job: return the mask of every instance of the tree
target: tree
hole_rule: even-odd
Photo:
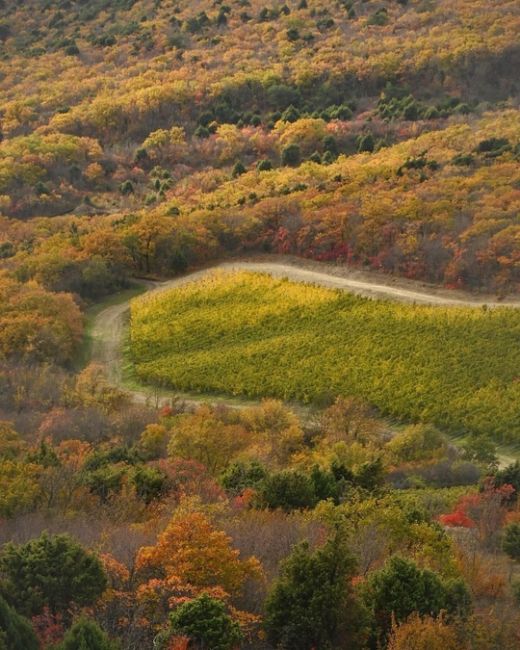
[[[444,456],[447,450],[447,442],[445,436],[433,426],[423,425],[412,425],[407,427],[390,440],[386,447],[398,462],[404,462],[423,461]]]
[[[435,618],[428,616],[422,618],[416,614],[410,617],[407,621],[401,624],[394,623],[392,627],[392,632],[388,643],[387,650],[461,650],[460,640],[457,635],[456,630],[445,623],[442,618]]]
[[[139,452],[145,459],[150,460],[166,456],[167,448],[167,444],[170,434],[164,425],[153,423],[149,423],[140,436],[138,444],[138,448]]]
[[[96,495],[105,504],[111,495],[117,494],[121,491],[123,484],[123,480],[126,473],[126,467],[122,464],[113,464],[111,465],[105,465],[94,470],[86,472],[83,477],[84,484],[88,487],[91,493]]]
[[[139,467],[133,475],[132,480],[137,494],[146,504],[150,504],[153,500],[161,497],[165,490],[167,480],[164,473],[152,467]]]
[[[282,563],[280,576],[269,593],[265,605],[265,626],[269,640],[277,647],[286,650],[309,650],[316,648],[323,650],[356,646],[356,640],[363,626],[361,612],[354,599],[351,586],[351,579],[354,573],[355,562],[337,533],[325,545],[313,551],[307,542],[295,546],[289,557]]]
[[[287,30],[286,34],[289,41],[293,42],[297,41],[300,37],[300,34],[298,29],[294,27],[292,27]]]
[[[379,426],[373,417],[367,404],[358,398],[349,398],[337,397],[334,403],[323,412],[322,419],[322,425],[328,441],[334,443],[341,441],[349,444],[353,442],[360,442],[364,444],[380,436]]]
[[[0,420],[0,459],[5,460],[14,460],[20,456],[24,450],[26,445],[12,426],[10,422]]]
[[[505,528],[502,543],[502,548],[507,555],[512,559],[520,563],[520,523],[515,522],[510,524]]]
[[[86,618],[79,618],[65,635],[63,641],[57,646],[56,650],[115,650],[118,646],[110,641],[108,637],[100,627],[93,621]]]
[[[300,112],[293,105],[289,105],[283,113],[281,119],[284,122],[293,123],[298,120],[300,116]]]
[[[266,478],[267,474],[266,470],[261,464],[256,461],[252,461],[251,463],[247,464],[243,462],[236,462],[228,466],[224,472],[220,475],[220,482],[227,493],[237,496],[243,493],[246,488],[256,488],[260,482]]]
[[[359,468],[354,479],[357,486],[369,491],[374,491],[382,487],[384,480],[384,468],[382,458],[377,458],[377,459],[363,463]]]
[[[63,293],[54,293],[47,291],[32,281],[22,284],[0,272],[0,358],[15,356],[22,359],[41,361],[51,360],[58,363],[70,361],[82,336],[83,318],[78,306],[71,295]]]
[[[40,476],[40,468],[36,465],[24,462],[7,460],[0,459],[0,516],[5,517],[11,517],[19,513],[30,510],[37,504],[40,498],[41,489],[38,480]]]
[[[326,151],[323,155],[321,162],[326,165],[330,165],[331,164],[336,160],[337,156],[330,151]]]
[[[133,184],[130,180],[126,179],[120,186],[120,193],[124,196],[131,195],[129,194],[134,194],[134,188]]]
[[[244,165],[241,161],[237,161],[234,166],[232,172],[232,176],[233,178],[237,178],[246,172],[246,169]]]
[[[257,170],[260,171],[271,171],[273,168],[271,161],[268,159],[264,159],[257,162]]]
[[[225,604],[221,601],[210,597],[205,593],[197,598],[183,604],[170,615],[171,628],[177,634],[182,634],[195,643],[195,648],[210,648],[214,650],[231,650],[236,647],[243,637],[238,624],[227,612]]]
[[[329,135],[325,136],[323,140],[323,147],[325,152],[329,152],[337,157],[339,150],[337,142],[335,136],[329,134]]]
[[[315,150],[319,148],[327,134],[326,122],[322,119],[318,118],[303,118],[293,123],[283,122],[277,123],[275,132],[279,134],[279,145],[281,149],[292,144],[297,145],[300,149],[300,154],[307,156]]]
[[[459,581],[455,583],[444,583],[435,572],[419,568],[410,561],[394,555],[382,569],[373,573],[368,580],[364,591],[365,603],[373,615],[375,626],[384,638],[390,631],[393,619],[398,623],[404,622],[412,613],[437,616],[443,609],[450,613],[467,614],[469,609],[470,598],[466,586]]]
[[[8,605],[4,598],[0,597],[0,650],[38,650],[39,646],[38,640],[28,620],[21,616],[13,609]]]
[[[368,152],[370,153],[374,151],[375,145],[374,136],[370,133],[363,135],[359,136],[357,142],[358,152]]]
[[[296,144],[292,143],[285,147],[282,151],[282,158],[281,158],[283,166],[298,166],[301,160],[301,156],[300,147]]]
[[[211,474],[216,475],[222,471],[237,453],[245,449],[250,441],[250,437],[242,426],[237,424],[226,424],[216,417],[208,407],[200,407],[196,413],[179,416],[172,428],[172,434],[168,447],[169,456],[195,460],[205,465]]]
[[[290,470],[284,470],[272,474],[264,479],[258,488],[258,497],[261,504],[271,509],[275,509],[280,508],[288,512],[294,509],[303,509],[315,507],[317,500],[314,484],[311,477],[298,471]]]
[[[24,615],[31,616],[41,613],[44,607],[48,607],[52,614],[66,614],[72,604],[84,606],[93,604],[102,594],[107,584],[106,577],[99,559],[94,555],[88,552],[68,535],[50,535],[44,533],[39,537],[21,545],[9,543],[4,546],[0,555],[0,588],[7,601]]]
[[[232,547],[230,538],[223,531],[217,530],[204,514],[198,512],[176,515],[160,535],[155,546],[141,547],[136,559],[136,566],[143,575],[151,577],[150,586],[167,588],[171,578],[177,589],[180,586],[196,594],[217,587],[229,594],[239,593],[247,577],[258,577],[259,565],[255,558],[241,559],[239,551]]]

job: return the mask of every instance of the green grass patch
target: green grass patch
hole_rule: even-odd
[[[335,290],[281,280],[259,274],[243,272],[230,274],[220,273],[195,284],[135,299],[131,302],[130,353],[136,376],[143,381],[187,391],[213,392],[250,397],[270,396],[307,403],[323,403],[337,395],[358,395],[372,403],[385,415],[403,420],[433,422],[453,434],[484,433],[504,442],[520,442],[520,311],[506,308],[497,309],[419,306],[372,300]]]

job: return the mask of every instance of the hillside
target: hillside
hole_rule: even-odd
[[[517,650],[520,646],[520,120],[520,2],[514,0],[0,0],[0,650]]]
[[[132,249],[122,223],[147,221],[155,215],[154,229],[175,240],[185,234],[182,256],[190,263],[204,255],[260,249],[352,263],[447,285],[500,292],[516,291],[518,280],[519,127],[517,75],[520,11],[516,3],[436,2],[299,2],[267,8],[257,1],[207,6],[189,2],[3,3],[0,12],[2,51],[0,78],[3,141],[0,146],[0,209],[6,217],[27,220],[31,217],[74,215],[49,227],[52,233],[70,241],[70,228],[79,234],[73,247],[83,249],[83,232],[111,228],[124,245],[127,271],[166,272],[182,261],[156,259]],[[3,222],[2,257],[10,258],[31,239],[31,255],[48,247],[49,228],[31,220],[21,236],[15,223]]]

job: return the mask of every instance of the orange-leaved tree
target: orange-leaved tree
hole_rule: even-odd
[[[262,573],[259,561],[254,557],[242,559],[239,551],[232,546],[232,540],[224,531],[218,530],[203,512],[189,512],[175,515],[166,528],[159,536],[156,545],[140,548],[136,558],[136,568],[143,581],[138,590],[138,598],[143,602],[147,602],[151,609],[156,613],[202,593],[207,593],[221,599],[227,600],[239,594],[247,579],[261,579]]]
[[[457,636],[456,631],[452,626],[446,624],[442,618],[433,618],[429,616],[422,618],[418,615],[412,615],[408,620],[400,624],[394,622],[390,638],[388,644],[388,650],[463,650],[464,646],[460,642]]]

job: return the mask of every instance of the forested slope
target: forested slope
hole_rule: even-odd
[[[518,440],[518,310],[450,309],[379,302],[261,276],[242,275],[135,304],[132,335],[139,374],[157,384],[295,398],[316,403],[300,417],[282,402],[270,398],[243,409],[187,404],[172,396],[169,405],[133,403],[132,395],[111,384],[101,365],[80,367],[101,301],[123,308],[136,279],[152,283],[225,258],[286,253],[349,267],[334,270],[445,297],[453,288],[481,294],[463,298],[471,304],[518,293],[520,280],[520,44],[520,3],[511,0],[0,0],[0,647],[12,650],[200,650],[376,650],[517,650],[520,645],[520,464],[499,467],[494,440]],[[442,430],[464,434],[456,447]]]
[[[188,262],[227,251],[259,249],[355,263],[410,277],[456,286],[505,292],[516,289],[518,281],[519,126],[517,77],[520,12],[516,2],[435,1],[325,2],[305,0],[267,6],[257,0],[226,3],[160,2],[3,2],[0,8],[0,74],[2,141],[0,148],[0,209],[5,216],[26,220],[43,216],[76,215],[48,226],[29,220],[22,236],[16,223],[3,222],[1,255],[17,267],[16,253],[31,246],[31,256],[54,244],[40,239],[59,236],[60,257],[75,256],[69,248],[83,249],[84,232],[111,229],[129,258],[128,271],[167,272],[184,263],[177,253],[165,261],[161,243],[143,255],[123,224],[152,229],[170,239],[183,240],[183,256]]]

